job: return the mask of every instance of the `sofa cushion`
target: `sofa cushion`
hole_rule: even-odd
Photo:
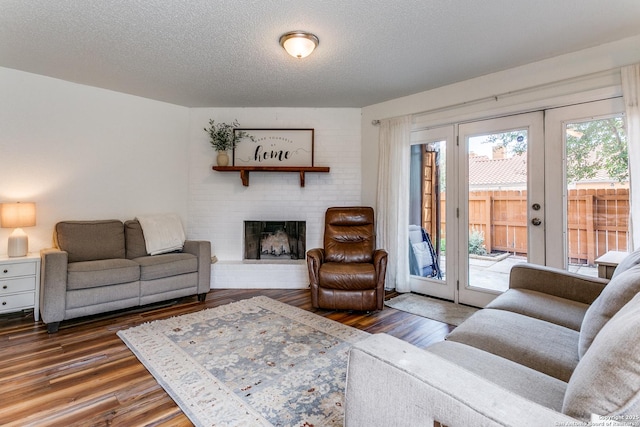
[[[56,224],[54,234],[54,240],[58,248],[67,252],[69,262],[76,262],[120,258],[125,258],[125,247],[124,226],[122,222],[118,220],[96,220],[94,221],[64,221]]]
[[[633,420],[630,425],[636,425],[640,411],[640,294],[638,294],[617,313],[598,333],[590,347],[577,366],[568,384],[563,406],[563,412],[568,415],[588,421],[591,413],[616,416],[622,421]]]
[[[139,280],[140,274],[140,267],[137,263],[130,260],[122,259],[111,259],[107,260],[87,261],[80,262],[69,263],[67,267],[67,289],[72,290],[85,289],[118,284],[132,282]]]
[[[132,259],[147,256],[146,246],[143,231],[138,220],[129,220],[124,222],[125,231],[126,253],[126,259]]]
[[[198,261],[196,256],[186,253],[172,253],[168,254],[164,254],[151,256],[147,256],[134,259],[140,266],[140,280],[151,280],[193,272],[197,272],[198,268]]]
[[[589,305],[579,302],[527,289],[509,289],[486,306],[488,308],[505,310],[521,314],[543,320],[578,331],[580,330],[582,322]]]
[[[438,355],[451,362],[516,394],[556,411],[561,411],[566,390],[567,383],[522,365],[476,348],[452,341],[444,341],[429,346],[424,350]]]
[[[504,310],[484,309],[475,313],[452,331],[445,339],[466,344],[513,361],[561,380],[567,382],[578,362],[578,345],[579,333],[571,329],[548,322]]]
[[[624,258],[618,265],[615,269],[613,274],[612,279],[623,272],[639,264],[640,264],[640,250],[638,250],[633,252]]]
[[[616,313],[640,291],[640,264],[620,273],[608,283],[598,298],[590,306],[585,315],[580,332],[579,351],[579,356],[583,357],[594,339],[598,333],[602,328]]]

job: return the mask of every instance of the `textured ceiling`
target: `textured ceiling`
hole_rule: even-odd
[[[7,67],[191,107],[361,107],[520,65],[640,34],[640,0],[329,0],[259,0],[0,0],[0,66]],[[306,59],[290,58],[277,43],[280,35],[293,29],[313,32],[321,39],[318,49]]]

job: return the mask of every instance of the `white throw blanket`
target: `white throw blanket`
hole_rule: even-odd
[[[179,216],[174,214],[164,214],[160,215],[138,216],[137,218],[143,231],[147,253],[151,255],[155,255],[183,249],[185,238],[185,234]]]

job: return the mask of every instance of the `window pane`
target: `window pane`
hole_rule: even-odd
[[[468,220],[468,248],[469,286],[491,290],[504,291],[508,288],[508,273],[512,264],[527,260],[527,129],[469,137],[468,142],[469,181]]]
[[[624,123],[621,117],[610,118],[569,123],[565,124],[567,203],[567,241],[569,271],[596,276],[595,259],[610,251],[627,251],[629,246],[629,177],[627,143],[624,131]]]
[[[445,140],[426,144],[413,145],[411,151],[410,190],[410,228],[409,233],[410,237],[409,258],[411,275],[444,280],[444,255],[446,247],[445,224],[446,201],[445,192],[446,166]]]

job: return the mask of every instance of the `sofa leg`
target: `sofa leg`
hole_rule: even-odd
[[[47,324],[47,331],[50,335],[51,334],[58,332],[60,322],[53,322]]]
[[[204,302],[206,299],[207,294],[205,293],[201,294],[198,294],[197,297],[199,302]]]

